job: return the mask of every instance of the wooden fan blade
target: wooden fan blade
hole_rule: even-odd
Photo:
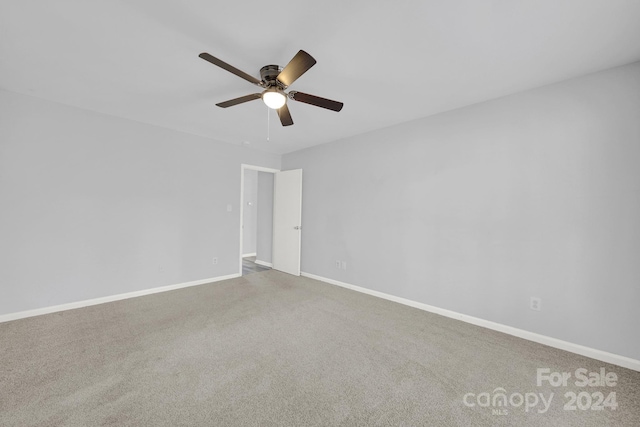
[[[276,79],[286,86],[285,87],[289,86],[303,74],[316,64],[316,60],[303,50],[300,50],[284,68],[280,73]]]
[[[261,85],[261,81],[254,77],[242,71],[211,55],[207,53],[200,53],[199,57],[242,78],[250,82],[259,86]]]
[[[287,104],[284,104],[281,108],[277,110],[280,120],[283,126],[289,126],[294,124],[294,123],[290,114]]]
[[[338,112],[342,109],[344,104],[341,102],[331,100],[313,95],[295,91],[291,91],[289,94],[289,97],[294,100]]]
[[[225,108],[261,98],[261,94],[257,93],[253,93],[255,94],[252,94],[230,100],[223,102],[215,104],[220,107]]]

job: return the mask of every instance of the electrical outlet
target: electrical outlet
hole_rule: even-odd
[[[218,259],[217,257],[213,257],[212,261],[213,265],[217,265],[218,263]]]
[[[342,270],[346,270],[347,269],[347,265],[346,261],[342,261],[341,264],[341,266]]]
[[[539,311],[541,310],[541,298],[535,297],[531,297],[530,300],[530,307],[532,310]]]
[[[340,260],[336,260],[335,263],[336,268],[340,269],[341,267],[341,262]]]

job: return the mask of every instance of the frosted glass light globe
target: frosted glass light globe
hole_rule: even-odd
[[[282,107],[286,102],[286,96],[282,93],[274,89],[265,91],[262,95],[262,98],[265,104],[270,108],[274,109],[278,109]]]

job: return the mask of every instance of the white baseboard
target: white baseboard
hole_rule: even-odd
[[[247,253],[242,255],[243,258],[255,256],[257,256],[257,253],[253,252],[255,253]]]
[[[556,348],[633,370],[640,371],[640,360],[638,360],[569,342],[524,330],[498,323],[455,312],[396,296],[346,283],[301,271],[301,275],[310,278],[349,289],[395,302],[454,319],[463,321],[474,325],[483,327]]]
[[[257,264],[262,266],[271,268],[272,267],[272,263],[259,260],[255,259],[257,260],[254,261],[256,265]]]
[[[147,295],[174,290],[194,286],[206,284],[234,278],[240,277],[240,274],[236,273],[228,275],[194,281],[148,289],[115,295],[80,301],[19,312],[0,315],[0,323],[30,317],[90,306]]]

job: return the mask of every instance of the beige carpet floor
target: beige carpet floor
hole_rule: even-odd
[[[404,426],[491,426],[495,425],[576,426],[640,426],[640,373],[305,278],[297,278],[273,270],[226,281],[0,324],[0,425],[5,426]],[[573,375],[566,387],[536,386],[537,367],[573,374],[579,367],[598,373],[602,367],[618,376],[615,387],[577,387]],[[599,399],[598,391],[605,397],[615,391],[617,408],[590,409]],[[542,401],[527,411],[521,399],[534,403],[534,393],[547,399],[554,394],[546,413]],[[581,396],[575,410],[564,410],[571,392]],[[494,395],[506,394],[507,406],[492,405]]]

